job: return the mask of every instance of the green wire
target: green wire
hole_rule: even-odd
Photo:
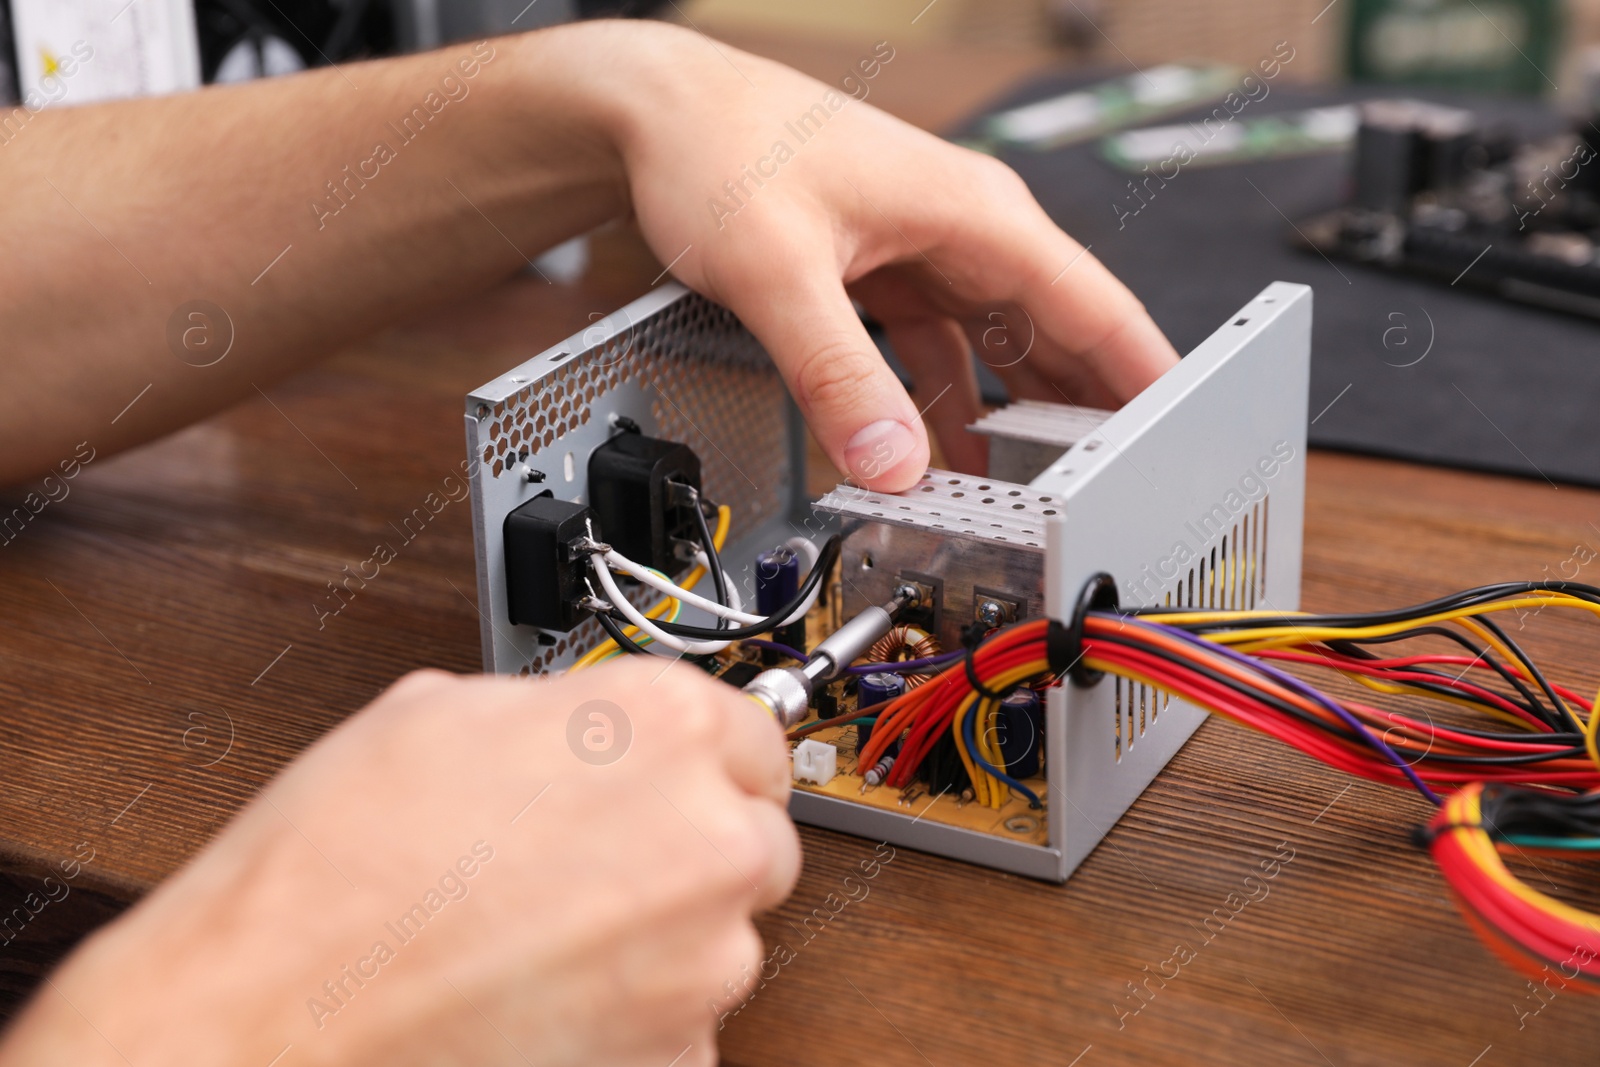
[[[1529,847],[1584,851],[1600,851],[1600,838],[1570,838],[1538,836],[1508,835],[1502,839],[1512,844]]]

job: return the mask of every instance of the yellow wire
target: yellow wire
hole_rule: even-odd
[[[1596,698],[1591,707],[1589,716],[1584,729],[1585,746],[1589,757],[1600,768],[1600,692]]]
[[[621,651],[614,640],[608,637],[602,643],[579,659],[568,669],[569,673],[584,669],[608,658],[612,650]],[[720,553],[726,541],[731,524],[731,508],[725,504],[718,508],[717,526],[713,534],[713,543],[716,549]],[[656,619],[669,610],[673,611],[673,618],[667,621],[675,621],[681,608],[681,601],[668,596],[645,612],[647,618]],[[681,589],[690,590],[707,573],[705,567],[697,564],[681,584]],[[623,632],[631,638],[639,632],[637,627],[626,626]]]
[[[1456,620],[1456,624],[1467,631],[1492,648],[1508,663],[1514,663],[1527,666],[1500,638],[1474,618],[1463,618]],[[1531,677],[1527,681],[1532,682]]]
[[[964,699],[952,721],[956,747],[973,782],[975,799],[986,806],[997,809],[1001,808],[1010,795],[1009,787],[980,768],[971,760],[964,741],[965,716],[972,713],[980,695],[974,692]],[[1000,691],[1039,675],[1049,673],[1048,663],[1042,658],[1015,667],[984,683],[993,690]],[[993,730],[977,728],[989,720],[985,719],[975,725],[974,732],[981,754],[993,767],[1004,767]],[[984,699],[984,704],[993,703]]]
[[[1487,604],[1458,608],[1422,617],[1363,627],[1282,626],[1224,632],[1201,635],[1213,642],[1237,647],[1242,651],[1253,651],[1299,644],[1319,640],[1360,640],[1386,636],[1406,630],[1523,607],[1567,606],[1579,608],[1600,616],[1600,605],[1561,593],[1549,593],[1542,595],[1526,595]],[[1216,615],[1198,618],[1192,621],[1214,621]],[[1173,622],[1170,616],[1161,616],[1158,621]]]
[[[1460,834],[1460,841],[1470,860],[1492,880],[1530,905],[1586,929],[1600,931],[1600,917],[1580,910],[1531,888],[1514,876],[1506,867],[1489,835],[1481,829],[1481,806],[1479,789],[1459,791],[1450,801],[1451,822],[1466,825],[1471,829],[1447,831]]]
[[[988,806],[988,790],[987,775],[978,768],[966,748],[962,733],[966,716],[970,714],[979,697],[975,691],[964,699],[952,721],[951,728],[956,750],[966,769],[973,786],[975,797],[979,803]]]
[[[996,725],[1000,707],[1000,702],[990,700],[984,702],[983,718],[978,725],[975,735],[979,745],[984,751],[984,755],[991,766],[1004,770],[1008,769],[999,745]],[[1010,796],[1009,787],[994,777],[990,807],[999,810]]]
[[[1532,724],[1504,710],[1453,695],[1424,690],[1419,687],[1408,684],[1387,683],[1366,675],[1342,671],[1338,671],[1352,680],[1376,691],[1390,695],[1416,695],[1439,701],[1454,703],[1473,711],[1490,715],[1508,724],[1529,732],[1540,732]]]

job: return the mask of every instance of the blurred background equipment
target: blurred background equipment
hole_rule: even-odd
[[[1479,92],[1542,95],[1554,87],[1542,72],[1555,70],[1563,11],[1558,0],[1350,0],[1346,49],[1346,71],[1352,80],[1392,84],[1429,85]]]
[[[1578,121],[1573,131],[1526,139],[1507,128],[1481,125],[1471,111],[1408,100],[1382,100],[1365,103],[1353,158],[1351,199],[1344,207],[1302,223],[1299,235],[1315,250],[1363,262],[1411,271],[1529,303],[1600,318],[1600,265],[1596,259],[1596,235],[1600,233],[1600,169],[1594,166],[1600,134],[1588,119]]]
[[[371,0],[346,0],[341,5],[322,0],[284,0],[268,3],[249,0],[199,0],[195,5],[204,82],[235,82],[287,73],[329,63],[394,53],[397,44],[395,7]]]
[[[14,40],[16,76],[24,99],[30,91],[49,103],[82,103],[132,96],[168,93],[195,88],[201,83],[199,56],[195,41],[195,10],[189,0],[144,0],[130,5],[126,0],[82,0],[69,4],[43,0],[11,0],[10,8]]]
[[[28,102],[30,108],[168,93],[196,88],[202,84],[236,82],[369,58],[425,50],[457,41],[527,30],[583,18],[645,16],[665,5],[651,0],[77,0],[0,0],[0,104]]]

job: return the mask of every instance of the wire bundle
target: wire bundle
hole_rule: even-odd
[[[1009,798],[1007,788],[1026,798],[1034,808],[1042,806],[1037,793],[1007,773],[994,721],[1005,693],[1026,684],[1051,684],[1054,680],[1046,648],[1047,621],[1040,619],[1000,630],[968,654],[955,653],[958,662],[944,669],[931,680],[880,707],[869,743],[857,755],[861,767],[875,766],[895,740],[905,734],[900,754],[883,783],[899,789],[907,786],[942,735],[949,733],[972,782],[976,802],[999,810]],[[972,682],[980,681],[982,693]]]
[[[1501,849],[1555,854],[1592,852],[1600,847],[1600,794],[1573,796],[1474,783],[1459,790],[1445,801],[1432,823],[1419,834],[1420,843],[1427,845],[1460,910],[1481,938],[1507,963],[1531,977],[1546,978],[1555,971],[1561,984],[1577,981],[1581,990],[1600,993],[1600,918],[1535,890],[1514,876],[1502,860]]]
[[[1441,601],[1377,615],[1317,616],[1254,612],[1196,612],[1147,609],[1130,616],[1091,612],[1084,624],[1083,663],[1168,691],[1212,712],[1267,734],[1343,771],[1388,784],[1413,787],[1434,804],[1442,802],[1434,787],[1451,788],[1476,780],[1577,788],[1600,787],[1600,770],[1586,751],[1585,726],[1571,709],[1587,703],[1569,688],[1551,684],[1521,649],[1486,615],[1519,607],[1584,604],[1568,594],[1513,596],[1490,593],[1456,603]],[[1384,694],[1426,696],[1478,714],[1489,721],[1464,725],[1383,710],[1352,699],[1336,699],[1277,667],[1278,662],[1334,671]],[[1471,654],[1377,655],[1364,646],[1425,637],[1446,638]]]
[[[611,627],[606,627],[610,635],[605,641],[575,662],[569,670],[577,671],[622,654],[627,651],[611,632]],[[709,542],[713,551],[720,552],[726,541],[731,524],[731,509],[725,505],[717,507],[717,527]],[[642,614],[648,619],[654,620],[670,614],[668,622],[675,622],[681,611],[681,600],[669,595]],[[697,561],[696,566],[692,569],[678,588],[682,591],[692,590],[707,573],[708,566]],[[631,625],[626,627],[616,626],[635,648],[653,641],[636,626]],[[601,623],[611,622],[616,625],[608,616]]]
[[[1469,924],[1500,955],[1528,974],[1556,969],[1568,980],[1600,979],[1600,918],[1530,888],[1507,868],[1500,853],[1537,851],[1576,854],[1600,851],[1600,784],[1600,704],[1546,678],[1532,659],[1491,617],[1497,613],[1563,607],[1600,614],[1600,589],[1577,583],[1506,583],[1472,589],[1417,606],[1369,614],[1319,616],[1145,609],[1134,618],[1102,614],[1084,620],[1083,661],[1156,685],[1211,711],[1268,733],[1339,769],[1392,785],[1410,785],[1440,809],[1418,840],[1427,846]],[[1456,713],[1446,722],[1386,711],[1318,691],[1275,665],[1291,663],[1311,669],[1329,669],[1384,694],[1430,697]],[[1419,639],[1452,642],[1450,653],[1378,654],[1372,647]]]
[[[705,655],[718,653],[738,639],[756,636],[805,617],[821,593],[823,580],[837,558],[841,541],[836,535],[819,551],[805,538],[792,539],[793,546],[810,559],[811,566],[794,599],[770,617],[745,612],[736,585],[724,570],[719,556],[728,536],[731,510],[726,506],[716,507],[717,527],[714,534],[707,523],[698,491],[682,486],[691,497],[701,540],[693,555],[696,566],[680,585],[659,571],[633,561],[611,547],[591,540],[586,549],[590,561],[592,598],[600,607],[595,617],[608,634],[607,640],[574,663],[572,670],[579,670],[626,652],[671,655]],[[631,603],[615,576],[621,575],[661,592],[665,598],[644,612]],[[716,627],[699,627],[678,622],[684,604],[712,615]],[[711,574],[716,599],[706,598],[691,590],[707,574]]]
[[[1501,852],[1552,852],[1574,855],[1600,852],[1600,704],[1549,678],[1493,618],[1497,613],[1564,607],[1600,614],[1600,589],[1576,583],[1509,583],[1477,588],[1419,605],[1382,612],[1340,615],[1147,608],[1127,612],[1084,610],[1070,627],[1040,619],[1001,630],[927,684],[883,706],[856,713],[876,716],[871,739],[858,755],[861,767],[874,766],[898,737],[904,745],[884,783],[905,787],[944,731],[954,735],[980,801],[999,807],[1010,789],[1037,805],[1037,795],[1004,773],[990,729],[999,698],[1018,685],[1055,685],[1068,668],[1085,680],[1105,671],[1142,683],[1278,739],[1337,769],[1386,784],[1414,789],[1440,810],[1421,836],[1473,928],[1524,971],[1556,970],[1568,979],[1600,982],[1600,918],[1529,888],[1506,867]],[[1386,696],[1427,698],[1438,713],[1387,710],[1313,686],[1285,668],[1332,673]],[[1430,644],[1400,653],[1390,647],[1403,641]]]

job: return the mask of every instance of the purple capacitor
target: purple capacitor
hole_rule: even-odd
[[[1029,688],[1020,688],[1002,700],[996,719],[997,741],[1009,776],[1019,779],[1029,778],[1039,773],[1043,730],[1041,699],[1039,692]]]
[[[898,698],[906,692],[907,684],[902,676],[884,672],[863,675],[858,682],[858,708],[865,708]],[[857,750],[858,754],[868,743],[872,735],[873,726],[862,724],[857,726]],[[888,754],[898,754],[898,741],[887,750]]]
[[[760,554],[756,560],[756,613],[765,616],[772,616],[793,600],[798,592],[800,565],[797,553],[784,545]]]

